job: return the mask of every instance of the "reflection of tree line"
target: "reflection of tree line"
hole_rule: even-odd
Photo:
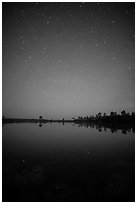
[[[128,132],[131,132],[131,129],[134,134],[135,132],[135,126],[117,125],[119,124],[106,124],[90,123],[86,122],[84,123],[77,123],[75,124],[79,126],[77,127],[83,127],[92,128],[96,128],[99,132],[106,131],[109,129],[110,129],[112,133],[116,133],[117,131],[121,130],[122,133],[125,134]]]
[[[69,123],[78,124],[79,128],[81,126],[90,127],[98,129],[98,131],[102,131],[102,129],[107,130],[107,128],[111,129],[111,132],[115,132],[118,130],[122,130],[122,133],[126,134],[127,131],[130,132],[131,128],[134,133],[135,131],[135,114],[133,111],[131,114],[124,111],[122,111],[121,114],[117,114],[116,112],[111,112],[110,115],[99,113],[94,116],[94,115],[83,117],[73,118],[69,120],[64,119],[64,118],[60,120],[51,120],[45,119],[41,116],[40,115],[38,119],[19,119],[5,118],[3,115],[2,122],[3,124],[14,123],[38,123],[41,128],[42,126],[42,124],[45,123],[62,123],[64,126],[64,123]]]

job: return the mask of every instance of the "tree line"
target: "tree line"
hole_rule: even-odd
[[[98,114],[84,117],[73,118],[74,121],[81,122],[91,122],[96,121],[100,122],[98,121],[103,122],[134,122],[135,120],[135,112],[130,113],[132,114],[126,112],[124,109],[120,114],[117,114],[117,112],[110,112],[110,115],[108,115],[105,113],[102,114],[100,111]]]

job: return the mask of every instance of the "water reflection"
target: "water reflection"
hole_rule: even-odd
[[[135,127],[133,126],[129,126],[129,127],[126,125],[119,126],[121,125],[118,126],[120,127],[110,124],[112,125],[105,125],[94,123],[70,123],[74,126],[83,127],[90,128],[94,129],[94,128],[100,132],[104,131],[111,130],[111,133],[118,133],[116,132],[121,131],[122,134],[127,134],[127,131],[129,134],[132,130],[133,133],[135,133]],[[43,127],[42,126],[47,124],[43,123],[38,123],[39,127]],[[63,122],[60,124],[65,125],[65,123]]]
[[[21,202],[68,202],[66,201],[75,202],[95,202],[130,201],[134,201],[134,195],[135,189],[134,182],[135,178],[134,174],[135,169],[134,156],[134,132],[130,129],[123,129],[108,127],[92,124],[70,124],[64,123],[64,125],[58,124],[41,124],[11,124],[3,127],[3,152],[2,156],[3,172],[2,179],[3,177],[3,201]],[[126,134],[125,135],[121,132],[125,130]],[[80,127],[87,127],[85,128],[78,128]]]

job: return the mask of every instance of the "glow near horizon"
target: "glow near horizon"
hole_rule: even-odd
[[[3,105],[3,113],[5,116],[20,117],[37,117],[41,115],[48,118],[67,118],[90,115],[98,112],[102,112],[110,113],[110,111],[120,111],[124,109],[129,112],[134,111],[134,82],[135,84],[134,75],[134,3],[102,3],[98,4],[88,3],[37,3],[4,3],[3,10]],[[5,12],[9,13],[8,17]]]

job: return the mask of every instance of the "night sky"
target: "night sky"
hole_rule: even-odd
[[[135,91],[134,87],[135,79],[135,52],[134,48],[135,38],[135,16],[134,3],[98,3],[88,2],[74,3],[76,2],[64,3],[59,2],[53,3],[28,3],[9,3],[2,3],[3,26],[2,24],[2,55],[3,99],[2,103],[3,107],[3,114],[7,117],[23,117],[27,118],[34,117],[41,115],[46,118],[69,118],[94,114],[100,112],[109,114],[111,110],[120,113],[123,109],[129,112],[134,111],[134,103]]]

